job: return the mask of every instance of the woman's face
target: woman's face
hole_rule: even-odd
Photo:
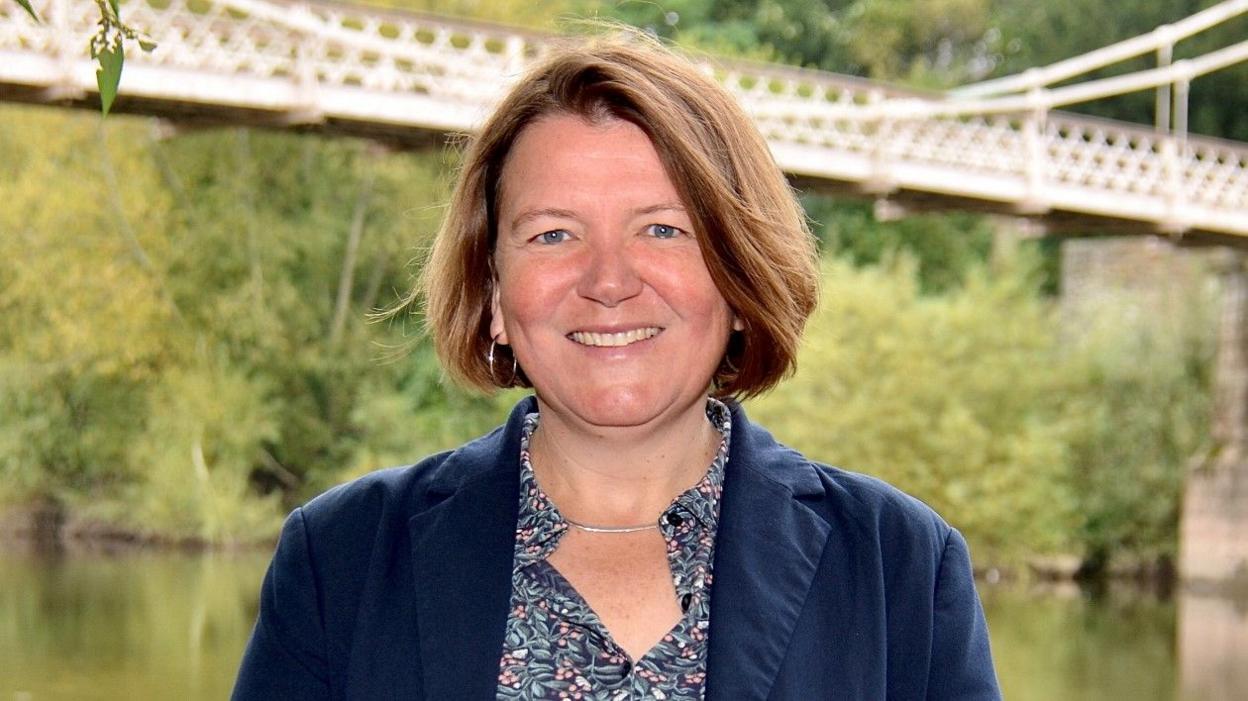
[[[499,343],[510,345],[544,406],[586,426],[641,426],[701,406],[709,382],[720,361],[736,318],[710,277],[694,233],[692,221],[646,134],[634,124],[616,119],[594,125],[576,116],[552,115],[527,126],[512,146],[501,176],[495,261],[498,273],[490,331]]]

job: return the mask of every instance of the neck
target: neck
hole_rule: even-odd
[[[705,417],[705,400],[649,426],[586,430],[563,421],[557,412],[547,410],[543,404],[542,419],[529,448],[535,475],[543,490],[568,519],[603,526],[633,526],[654,521],[676,496],[700,480],[718,449],[721,436]]]

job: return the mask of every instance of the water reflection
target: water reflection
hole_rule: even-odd
[[[113,554],[74,552],[51,556],[15,550],[0,543],[0,701],[163,699],[206,701],[226,698],[255,615],[255,599],[269,553],[205,554],[135,551]],[[1129,588],[1089,594],[1074,587],[1037,589],[982,587],[1004,693],[1011,701],[1131,699],[1137,701],[1184,699],[1211,701],[1248,698],[1248,605],[1235,605],[1223,599],[1184,595],[1175,601]]]
[[[1027,589],[1015,587],[980,587],[992,637],[993,649],[1004,696],[1012,701],[1026,701],[1131,699],[1135,701],[1169,701],[1175,698],[1176,681],[1175,650],[1175,606],[1150,592],[1125,587],[1090,593],[1072,585]]]
[[[226,555],[135,551],[111,555],[78,552],[51,554],[0,548],[0,699],[181,699],[186,701],[227,698],[242,647],[255,616],[255,597],[269,553]]]
[[[1248,601],[1185,593],[1180,598],[1180,634],[1182,698],[1205,701],[1237,701],[1248,698]]]

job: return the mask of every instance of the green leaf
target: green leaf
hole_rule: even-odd
[[[119,0],[109,0],[109,3],[112,9],[113,9],[114,17],[119,23],[120,20]]]
[[[103,116],[107,116],[117,93],[124,61],[124,47],[119,43],[113,48],[100,51],[97,56],[99,64],[96,74]]]
[[[141,49],[145,52],[150,52],[157,48],[157,43],[148,39],[139,38],[138,41]]]
[[[18,3],[30,16],[33,19],[37,22],[41,22],[38,16],[33,9],[28,0],[17,0]]]

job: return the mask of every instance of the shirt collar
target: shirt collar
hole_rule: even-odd
[[[553,503],[537,483],[530,458],[530,440],[540,421],[540,415],[535,412],[525,416],[520,441],[519,509],[516,534],[514,563],[517,570],[547,557],[570,526]],[[676,496],[660,517],[661,528],[670,514],[694,517],[702,528],[714,533],[718,526],[719,504],[731,438],[731,412],[724,403],[714,398],[707,398],[706,417],[721,435],[719,447],[706,472],[697,483]]]
[[[708,398],[706,409],[707,418],[720,434],[721,439],[717,452],[703,477],[694,485],[677,496],[663,514],[671,513],[675,509],[683,509],[698,519],[702,526],[713,533],[718,527],[719,503],[722,492],[724,475],[730,447],[731,429],[731,413],[725,404],[714,398]]]

